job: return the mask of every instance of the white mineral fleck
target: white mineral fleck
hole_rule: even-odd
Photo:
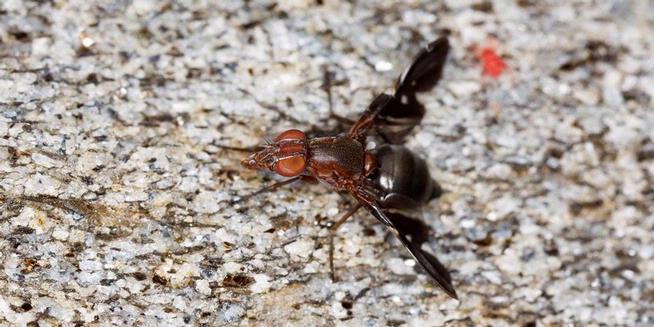
[[[296,241],[289,244],[284,247],[284,250],[292,256],[297,257],[304,259],[308,258],[311,254],[315,244],[313,240],[306,238],[301,238]]]
[[[65,229],[58,227],[52,232],[52,236],[56,239],[59,240],[64,241],[68,238],[69,234],[69,231]]]
[[[33,153],[32,156],[32,160],[33,160],[35,164],[42,166],[46,168],[59,167],[61,166],[61,163],[53,159],[48,156],[41,153]]]
[[[54,196],[58,194],[61,186],[61,182],[51,176],[38,173],[33,175],[26,180],[25,185],[25,193],[29,195],[47,195]]]
[[[521,272],[522,268],[518,255],[515,251],[508,249],[503,255],[499,256],[495,260],[495,262],[501,270],[511,275],[515,275]]]
[[[389,71],[393,69],[393,64],[389,62],[385,61],[379,61],[375,63],[375,70],[379,72],[384,72]]]
[[[457,82],[448,83],[448,88],[458,97],[469,97],[474,93],[480,91],[481,87],[479,83],[474,81],[461,81]]]
[[[223,265],[223,268],[226,273],[237,273],[242,271],[243,265],[240,264],[235,262],[228,262]]]
[[[211,294],[211,290],[209,281],[205,279],[195,280],[195,289],[202,294],[206,295],[210,295]]]
[[[213,192],[203,191],[198,194],[195,198],[193,202],[193,208],[197,211],[201,213],[214,213],[220,210],[223,206],[222,201],[229,199],[229,195],[224,192]]]
[[[390,258],[386,263],[387,266],[393,273],[398,274],[412,274],[414,271],[412,267],[407,265],[402,259],[398,258]]]
[[[599,92],[593,89],[588,89],[580,88],[578,89],[574,89],[573,93],[574,97],[586,105],[596,105],[599,101],[600,97]]]
[[[253,277],[255,281],[250,287],[250,290],[255,293],[262,293],[268,291],[268,290],[271,286],[270,279],[270,277],[264,274],[254,274]]]

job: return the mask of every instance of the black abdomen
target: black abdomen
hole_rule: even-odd
[[[440,186],[431,178],[426,163],[420,158],[404,146],[396,145],[384,145],[375,150],[379,171],[375,176],[374,181],[380,189],[384,191],[387,199],[392,202],[391,206],[397,208],[409,208],[421,205],[436,197],[440,196],[441,192]]]

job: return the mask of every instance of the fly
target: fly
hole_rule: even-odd
[[[442,194],[438,183],[431,178],[425,161],[403,145],[404,139],[421,121],[425,113],[425,108],[417,99],[417,93],[430,91],[440,80],[449,49],[448,38],[442,37],[430,43],[417,54],[413,61],[397,80],[392,94],[382,93],[375,98],[357,121],[351,127],[348,132],[334,136],[311,138],[301,131],[293,129],[282,132],[271,142],[242,161],[242,165],[250,169],[271,171],[289,179],[267,186],[254,194],[272,190],[300,179],[318,181],[339,192],[347,192],[357,200],[357,204],[330,226],[333,232],[360,208],[365,208],[378,220],[389,228],[434,281],[452,298],[458,298],[449,272],[433,255],[421,249],[421,245],[426,239],[425,233],[426,227],[422,222],[399,211],[403,209],[416,209]],[[373,149],[366,149],[367,137],[376,137],[381,140],[381,145]],[[330,249],[330,263],[333,259],[333,245]]]

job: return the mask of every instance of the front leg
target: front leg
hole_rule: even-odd
[[[304,178],[303,176],[297,176],[286,180],[273,183],[265,186],[254,192],[238,198],[231,201],[231,204],[235,204],[241,202],[257,195],[263,193],[275,190],[278,188]]]

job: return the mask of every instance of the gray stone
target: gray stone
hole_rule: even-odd
[[[0,325],[253,325],[272,326],[609,325],[648,326],[654,324],[652,227],[654,223],[654,77],[651,1],[413,1],[409,2],[339,1],[94,1],[34,2],[11,0],[0,2],[0,268]],[[242,169],[239,162],[246,154],[228,148],[254,146],[288,128],[335,130],[324,81],[325,69],[333,75],[330,91],[333,112],[355,119],[378,92],[387,91],[418,48],[448,28],[452,49],[442,80],[435,91],[419,95],[427,109],[425,119],[405,143],[428,162],[432,175],[444,189],[444,195],[423,208],[421,216],[435,230],[424,248],[434,252],[452,274],[460,301],[450,299],[428,278],[387,230],[363,210],[341,226],[335,238],[334,266],[337,280],[330,280],[328,225],[352,205],[323,185],[295,184],[251,198],[243,197],[278,178]],[[483,75],[478,49],[492,46],[509,67],[498,79]]]

